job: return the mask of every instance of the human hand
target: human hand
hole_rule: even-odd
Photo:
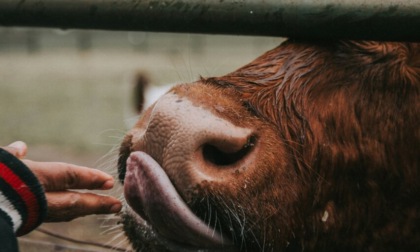
[[[122,206],[120,201],[114,197],[85,192],[72,191],[74,189],[105,190],[113,188],[114,180],[112,176],[98,170],[76,165],[58,162],[39,162],[23,159],[27,152],[27,147],[25,143],[19,141],[13,143],[6,147],[1,147],[5,150],[21,159],[35,175],[44,189],[46,196],[48,207],[48,213],[45,222],[52,222],[69,221],[78,217],[94,214],[105,214],[116,213],[120,211]]]

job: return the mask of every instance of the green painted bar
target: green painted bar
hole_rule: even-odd
[[[201,0],[82,0],[0,0],[0,26],[49,27],[67,29],[77,28],[84,29],[118,30],[218,34],[273,36],[324,39],[338,38],[355,39],[420,41],[420,0],[334,0]]]

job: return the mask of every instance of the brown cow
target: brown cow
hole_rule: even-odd
[[[204,78],[194,83],[178,85],[147,109],[137,124],[126,136],[120,148],[119,170],[127,203],[123,218],[125,230],[135,249],[142,251],[417,251],[420,247],[420,45],[415,43],[333,41],[307,41],[289,40],[243,67],[222,77]]]

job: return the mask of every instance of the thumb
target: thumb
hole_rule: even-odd
[[[21,141],[15,141],[7,146],[2,148],[18,158],[24,158],[27,152],[27,144]]]

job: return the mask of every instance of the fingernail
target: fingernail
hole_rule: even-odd
[[[112,213],[116,213],[120,212],[122,207],[121,203],[116,204],[112,205],[111,209],[110,207],[110,212]]]
[[[102,189],[109,189],[113,188],[114,184],[114,180],[112,178],[111,180],[107,180],[102,186]]]

